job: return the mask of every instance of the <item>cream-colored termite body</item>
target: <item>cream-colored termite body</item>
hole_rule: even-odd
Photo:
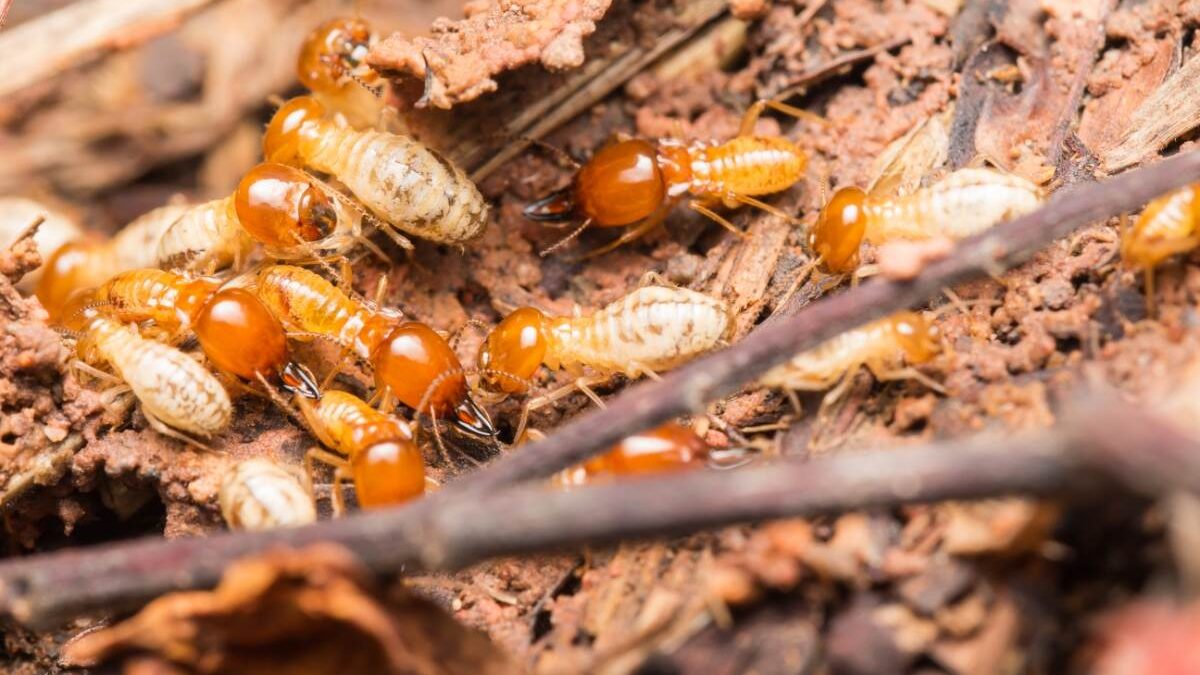
[[[820,391],[830,388],[862,367],[869,369],[876,378],[882,380],[914,377],[914,371],[907,367],[929,361],[941,350],[937,329],[919,314],[912,312],[901,312],[891,316],[843,333],[807,351],[800,353],[789,361],[768,371],[758,382],[767,387],[804,391]]]
[[[727,335],[731,324],[728,310],[722,302],[701,293],[686,289],[661,286],[645,286],[589,315],[548,319],[547,326],[548,349],[543,362],[552,369],[578,370],[585,366],[604,373],[620,373],[632,377],[674,368],[718,346]]]
[[[377,218],[404,232],[439,243],[462,244],[481,236],[487,222],[488,206],[477,188],[461,169],[428,147],[407,137],[378,131],[360,131],[343,126],[327,118],[323,106],[310,97],[299,97],[280,107],[272,121],[263,140],[267,160],[300,164],[335,177]]]
[[[662,286],[645,286],[589,315],[570,317],[549,317],[534,308],[526,307],[515,310],[490,333],[480,354],[479,365],[485,383],[492,389],[509,393],[522,393],[539,366],[544,364],[554,369],[565,369],[579,376],[585,366],[606,375],[616,373],[634,377],[670,369],[719,346],[728,335],[732,321],[727,307],[718,300],[691,290]]]
[[[155,266],[165,269],[174,270],[211,272],[231,266],[237,267],[249,257],[254,242],[241,226],[235,208],[234,197],[230,196],[187,208],[163,234],[158,246]]]
[[[175,348],[140,336],[135,328],[103,316],[94,316],[89,319],[77,345],[80,359],[93,366],[108,365],[117,377],[126,384],[141,403],[146,417],[159,432],[176,437],[182,436],[162,426],[180,430],[192,436],[206,439],[228,427],[232,412],[229,396],[216,377],[194,359]]]
[[[304,525],[315,521],[317,516],[312,495],[295,473],[266,458],[257,457],[239,462],[226,471],[219,493],[219,501],[223,517],[230,529],[257,530]]]
[[[865,206],[869,216],[865,237],[867,241],[876,244],[897,239],[923,239],[941,236],[956,240],[977,234],[999,223],[1035,210],[1041,203],[1041,191],[1035,184],[1019,176],[987,169],[968,168],[957,171],[928,187],[902,197],[869,198]]]

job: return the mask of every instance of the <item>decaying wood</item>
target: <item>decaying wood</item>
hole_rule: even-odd
[[[537,140],[575,117],[611,93],[631,78],[708,26],[726,11],[726,0],[699,0],[683,6],[673,22],[674,26],[657,37],[648,45],[637,43],[614,44],[604,53],[590,57],[582,67],[561,76],[551,89],[536,91],[537,96],[519,95],[516,99],[503,92],[479,108],[468,111],[467,129],[456,117],[446,122],[454,130],[456,141],[446,154],[470,171],[473,180],[481,181],[527,148],[532,140]],[[496,119],[506,120],[498,129]]]
[[[1195,128],[1200,121],[1200,59],[1192,58],[1173,74],[1139,106],[1130,119],[1129,123],[1118,144],[1102,155],[1103,166],[1106,171],[1112,172],[1144,160],[1187,132]]]
[[[1064,445],[1102,459],[1132,447],[1144,451],[1134,463],[1123,454],[1118,477],[1134,464],[1143,480],[1171,480],[1173,486],[1196,489],[1191,483],[1200,472],[1177,465],[1199,456],[1191,439],[1122,406],[1082,416],[1073,425],[1014,444],[1009,439],[956,441],[956,445],[840,456],[804,464],[784,463],[736,472],[692,475],[557,494],[536,487],[507,491],[502,489],[577,462],[631,433],[704,406],[796,352],[868,320],[935,296],[946,286],[1023,261],[1042,246],[1086,224],[1135,208],[1154,196],[1200,177],[1200,153],[1188,153],[1098,184],[1078,186],[1062,191],[1040,210],[962,243],[951,258],[932,265],[912,283],[875,281],[798,311],[790,307],[733,347],[617,397],[607,409],[582,416],[545,441],[537,442],[409,507],[366,513],[297,529],[174,541],[152,540],[69,551],[0,563],[0,609],[23,621],[48,622],[95,609],[129,607],[169,590],[212,585],[231,560],[280,544],[298,545],[327,540],[346,545],[377,573],[459,565],[487,556],[620,537],[669,533],[732,522],[888,504],[1055,489],[1079,482],[1078,463],[1062,453]],[[701,494],[719,497],[700,504],[694,497]]]
[[[596,24],[609,8],[611,0],[556,0],[537,4],[489,3],[473,10],[467,18],[456,22],[443,19],[434,23],[431,36],[410,38],[397,32],[374,46],[366,59],[369,65],[386,73],[404,74],[426,83],[419,106],[430,105],[445,109],[496,90],[495,75],[536,61],[552,71],[578,68],[584,61],[583,39],[596,30]]]
[[[5,58],[0,62],[0,98],[52,77],[58,73],[107,51],[128,48],[175,29],[186,16],[211,4],[216,0],[149,0],[131,3],[124,0],[90,0],[72,4],[35,20],[30,21],[0,35],[0,52]],[[6,1],[0,14],[0,26],[9,6]]]

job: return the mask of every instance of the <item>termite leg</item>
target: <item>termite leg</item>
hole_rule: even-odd
[[[800,120],[812,122],[824,126],[829,126],[828,120],[816,114],[782,102],[770,99],[760,99],[749,107],[743,117],[738,136],[743,137],[753,135],[753,130],[757,121],[766,108],[770,108]]]
[[[877,380],[883,382],[905,380],[914,380],[924,385],[930,389],[940,394],[945,395],[947,390],[940,384],[914,368],[910,367],[888,370],[884,369],[868,364],[867,366]]]
[[[312,447],[305,454],[303,461],[304,471],[310,494],[312,493],[312,475],[314,470],[313,461],[320,461],[334,467],[333,483],[331,490],[331,500],[334,516],[342,516],[345,511],[345,502],[342,485],[346,478],[349,466],[348,461],[343,457],[319,447]]]
[[[702,203],[697,200],[689,200],[688,207],[697,212],[711,219],[740,238],[745,238],[749,235],[735,226],[726,219]]]
[[[157,432],[163,435],[180,441],[187,445],[190,445],[204,452],[211,452],[212,448],[196,439],[188,435],[174,429],[160,420],[142,405],[142,413],[151,427]]]
[[[615,240],[582,256],[583,261],[609,252],[644,235],[660,224],[664,220],[670,206],[664,206],[640,223],[625,232]]]
[[[514,434],[514,439],[520,439],[526,428],[530,413],[534,410],[554,402],[572,393],[577,389],[586,395],[601,408],[605,407],[603,401],[589,386],[595,382],[581,377],[550,392],[527,400],[523,406],[517,427]]]
[[[799,219],[774,206],[750,196],[733,193],[727,196],[726,199],[739,203],[754,207],[792,223],[799,223]]]
[[[124,385],[124,382],[118,377],[94,367],[79,359],[73,359],[71,363],[71,367],[89,375],[101,381],[110,383],[116,385]]]
[[[607,407],[602,399],[591,389],[590,384],[597,381],[602,381],[599,379],[594,379],[583,377],[578,377],[573,383],[578,389],[596,404],[599,408],[603,409]]]

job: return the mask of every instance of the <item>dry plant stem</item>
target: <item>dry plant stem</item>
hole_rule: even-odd
[[[872,47],[866,48],[845,54],[826,63],[816,65],[802,73],[790,84],[783,90],[771,97],[774,100],[784,100],[803,93],[814,86],[841,73],[843,70],[873,58],[878,54],[896,49],[909,43],[912,38],[900,37]]]
[[[136,3],[125,0],[89,0],[75,3],[20,25],[0,35],[0,53],[5,57],[0,62],[0,97],[53,77],[63,70],[73,67],[101,52],[131,47],[174,28],[188,15],[210,4],[216,0],[142,0]]]
[[[791,356],[872,319],[924,302],[959,282],[996,273],[1030,258],[1038,249],[1086,225],[1137,208],[1155,196],[1200,178],[1200,152],[1193,151],[1100,183],[1072,187],[1055,194],[1043,208],[961,242],[947,258],[930,265],[916,278],[908,282],[876,280],[798,310],[799,297],[731,348],[700,359],[669,374],[659,381],[638,384],[610,402],[609,408],[585,414],[557,430],[549,439],[522,448],[485,469],[450,485],[430,502],[465,492],[486,492],[549,474],[583,460],[631,434],[660,424],[678,416],[702,411],[707,403],[729,394]]]
[[[680,534],[720,525],[782,517],[835,513],[866,507],[1019,494],[1062,494],[1109,483],[1096,480],[1099,472],[1155,493],[1200,488],[1200,449],[1195,440],[1120,402],[1107,402],[1082,409],[1057,428],[1018,436],[991,435],[925,446],[845,453],[816,461],[791,460],[735,471],[704,471],[563,492],[532,486],[489,495],[443,502],[438,509],[404,508],[365,513],[301,528],[223,535],[202,539],[152,539],[56,553],[0,563],[0,611],[28,625],[47,626],[87,612],[128,609],[165,592],[213,585],[225,567],[239,557],[284,545],[296,547],[323,540],[350,548],[371,570],[381,574],[457,568],[494,556],[634,537]],[[1108,433],[1113,421],[1120,422],[1120,436]]]

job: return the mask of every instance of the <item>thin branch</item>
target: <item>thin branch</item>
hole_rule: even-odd
[[[859,63],[872,59],[878,54],[898,48],[907,44],[911,41],[911,37],[899,37],[874,46],[850,52],[824,63],[809,68],[799,75],[783,89],[771,98],[779,100],[785,100],[797,95]],[[817,3],[818,8],[824,3]]]
[[[845,512],[854,509],[956,499],[980,499],[1012,494],[1061,494],[1111,483],[1097,480],[1099,472],[1158,495],[1179,488],[1200,491],[1200,446],[1191,438],[1126,405],[1107,402],[1068,416],[1058,428],[1016,436],[992,435],[923,446],[846,453],[814,461],[791,460],[735,471],[702,471],[642,481],[629,481],[565,493],[532,486],[484,496],[445,501],[438,510],[408,508],[365,513],[301,528],[172,540],[157,538],[43,555],[0,563],[0,611],[32,626],[47,626],[87,612],[128,610],[165,592],[211,586],[228,564],[240,557],[283,545],[297,547],[321,541],[343,544],[378,574],[459,568],[490,557],[636,537],[682,534],[715,526],[775,518]]]
[[[1038,249],[1084,226],[1135,209],[1153,197],[1200,178],[1200,152],[1190,152],[1100,183],[1074,186],[1060,191],[1041,209],[961,242],[950,256],[927,267],[917,278],[906,282],[878,279],[802,308],[789,305],[734,346],[688,364],[656,382],[639,383],[611,401],[609,407],[580,416],[559,429],[547,440],[525,446],[482,470],[450,485],[430,502],[468,492],[483,493],[549,474],[588,458],[629,435],[683,415],[701,412],[708,403],[730,394],[793,355],[870,320],[925,302],[959,282],[1000,272],[1031,257]]]

